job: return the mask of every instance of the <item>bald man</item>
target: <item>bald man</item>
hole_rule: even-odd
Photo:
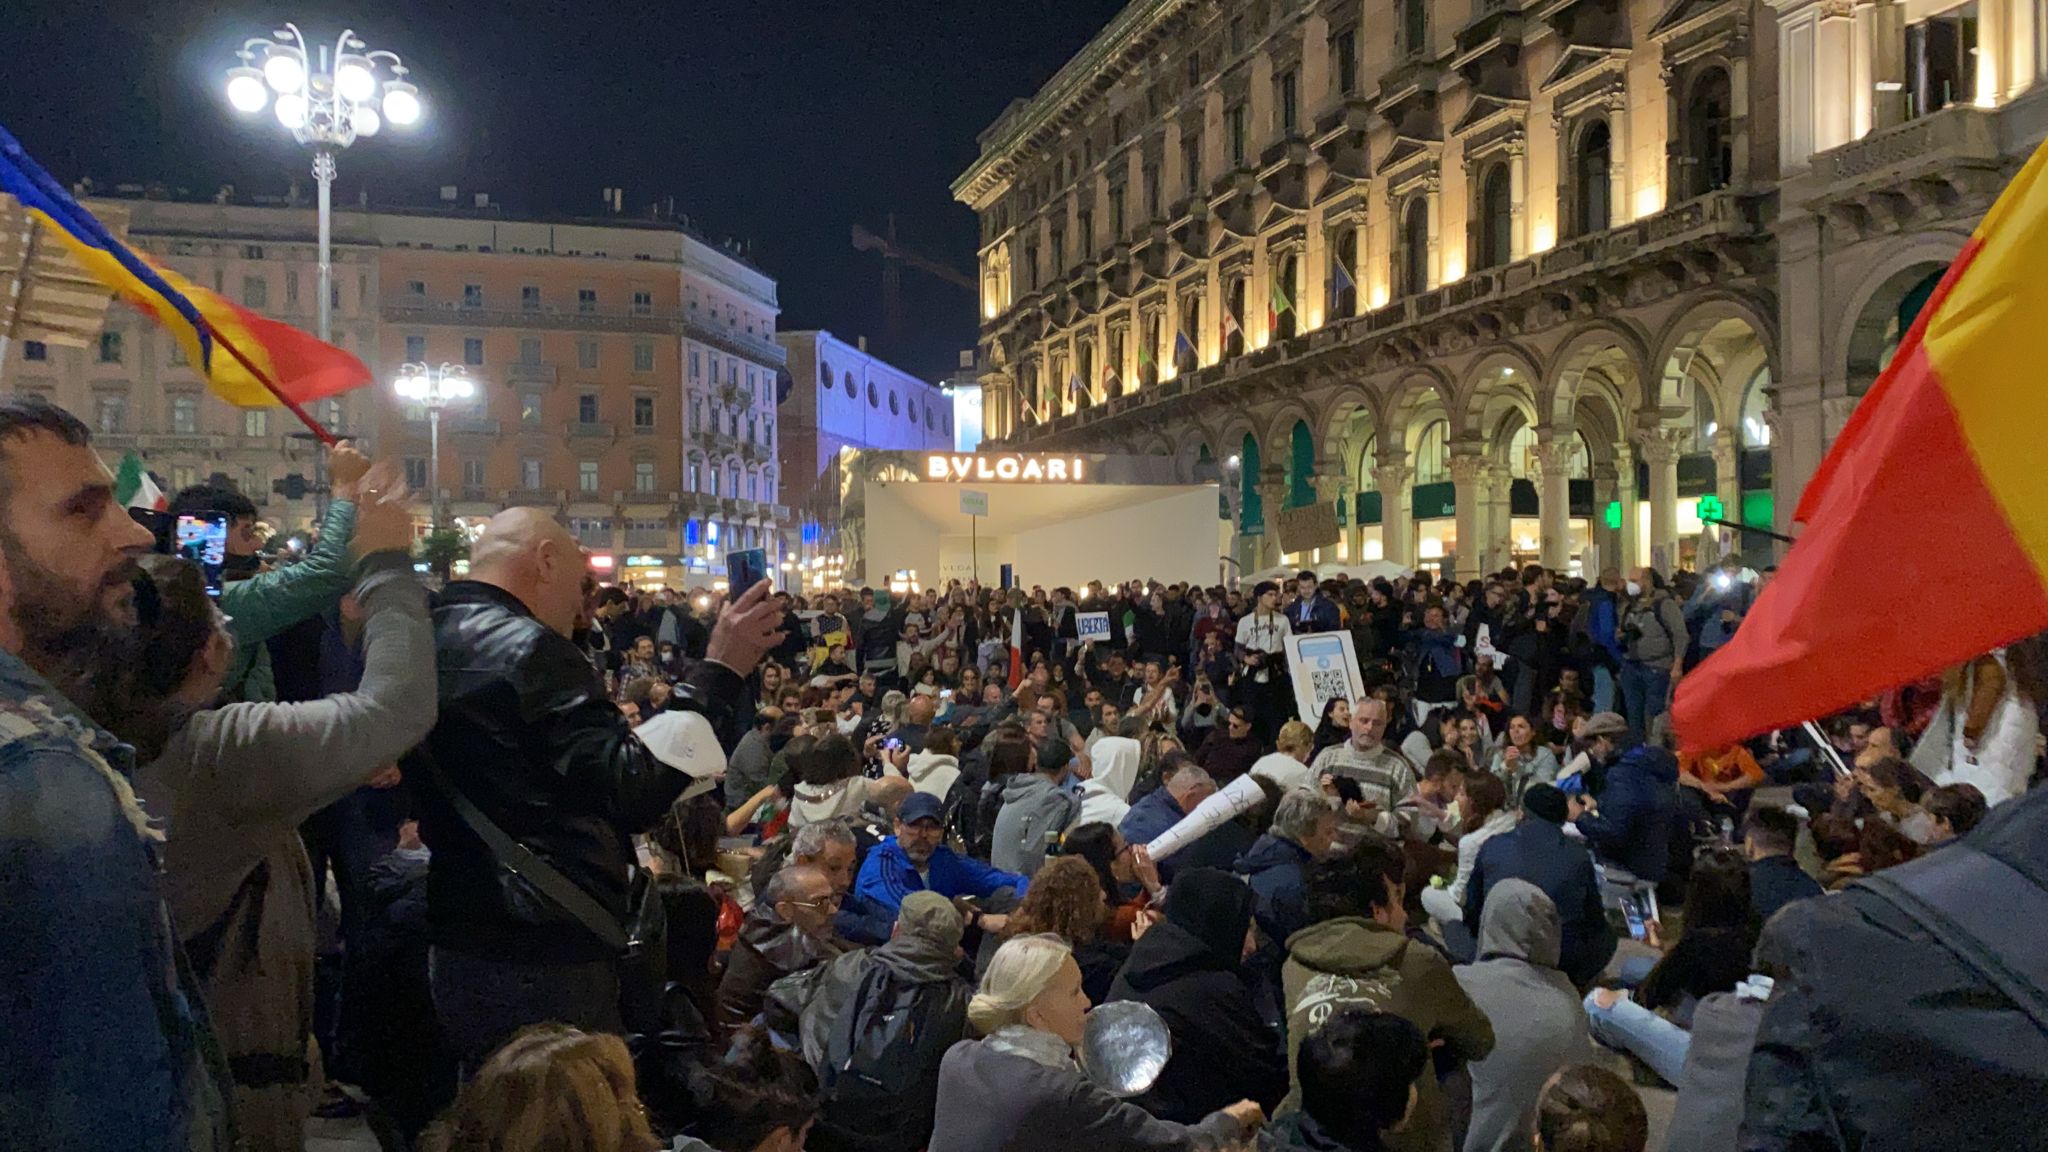
[[[631,837],[662,821],[690,778],[655,759],[607,697],[602,681],[569,635],[582,604],[587,557],[563,526],[542,510],[516,507],[495,516],[472,547],[469,579],[448,583],[433,611],[439,675],[440,720],[414,758],[423,811],[422,834],[432,851],[428,892],[436,1011],[451,1042],[472,1070],[514,1030],[556,1019],[590,1030],[620,1031],[619,963],[634,853]],[[729,754],[739,739],[731,706],[744,698],[743,680],[780,638],[781,614],[765,582],[747,592],[718,619],[703,659],[674,690],[667,707],[703,715]]]

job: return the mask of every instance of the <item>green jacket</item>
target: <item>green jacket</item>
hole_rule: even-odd
[[[1350,917],[1323,921],[1293,934],[1287,942],[1289,955],[1283,969],[1292,1089],[1280,1111],[1291,1112],[1298,1108],[1298,1084],[1293,1067],[1301,1041],[1343,1008],[1359,1006],[1404,1017],[1431,1041],[1442,1041],[1446,1055],[1461,1062],[1484,1059],[1494,1046],[1494,1032],[1486,1015],[1472,1002],[1440,953],[1372,920]],[[1417,1079],[1418,1099],[1408,1126],[1384,1137],[1391,1152],[1451,1152],[1450,1132],[1445,1103],[1432,1064]]]
[[[227,702],[274,702],[275,687],[266,641],[305,619],[333,607],[353,585],[355,565],[350,552],[356,509],[352,501],[331,501],[316,543],[304,560],[223,586],[219,606],[230,617],[229,632],[236,646],[223,691]]]

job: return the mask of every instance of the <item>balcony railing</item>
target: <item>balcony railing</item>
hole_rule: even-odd
[[[464,436],[478,436],[495,437],[501,435],[502,425],[499,420],[493,419],[464,417],[444,421],[451,435]]]
[[[564,429],[565,435],[574,438],[596,438],[615,439],[617,435],[616,425],[612,422],[602,421],[585,422],[581,421],[570,421],[565,424]]]
[[[517,488],[508,490],[504,493],[503,502],[509,506],[531,506],[557,508],[563,503],[565,494],[561,489],[532,489]]]
[[[557,382],[559,373],[556,365],[546,362],[532,362],[520,361],[506,367],[506,379],[509,384],[533,383],[551,385]]]

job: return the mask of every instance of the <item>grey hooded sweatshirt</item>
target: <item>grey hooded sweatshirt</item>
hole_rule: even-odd
[[[997,869],[1033,876],[1044,861],[1048,834],[1061,834],[1072,824],[1081,802],[1041,772],[1012,775],[1004,782],[1002,805],[994,823],[990,860]]]
[[[1477,962],[1452,970],[1469,997],[1494,1022],[1495,1046],[1487,1057],[1470,1065],[1473,1110],[1463,1152],[1491,1152],[1527,1148],[1540,1092],[1547,1079],[1560,1068],[1594,1059],[1582,1002],[1570,981],[1558,968],[1562,934],[1558,909],[1542,890],[1522,879],[1507,879],[1490,888],[1480,927]]]

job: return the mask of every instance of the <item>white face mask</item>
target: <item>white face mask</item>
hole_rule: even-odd
[[[1628,595],[1632,597],[1639,596],[1642,591],[1641,585],[1636,581],[1630,580],[1625,583],[1625,590]]]

